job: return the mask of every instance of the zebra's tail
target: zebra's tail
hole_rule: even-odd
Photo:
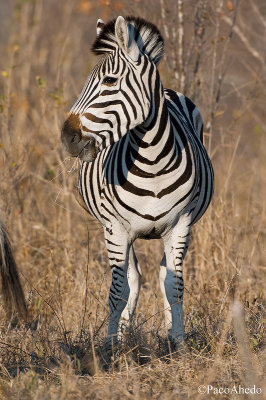
[[[18,316],[26,321],[28,312],[24,294],[20,280],[15,259],[12,252],[11,246],[6,229],[3,223],[0,220],[0,273],[2,280],[2,293],[4,304],[5,309],[9,317],[12,316],[13,312],[17,312]]]

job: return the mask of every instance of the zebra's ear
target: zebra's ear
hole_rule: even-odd
[[[96,28],[96,33],[98,37],[102,31],[103,27],[104,27],[104,23],[102,19],[98,19],[97,21]]]
[[[115,33],[118,43],[122,49],[126,52],[133,61],[137,61],[139,57],[140,53],[139,49],[135,40],[134,39],[133,32],[129,27],[125,19],[121,16],[119,16],[116,21],[115,26]]]

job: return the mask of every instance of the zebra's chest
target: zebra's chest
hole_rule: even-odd
[[[126,229],[133,238],[140,237],[154,238],[162,236],[176,224],[180,215],[186,208],[190,202],[196,189],[195,178],[195,169],[188,156],[188,151],[183,149],[184,156],[177,158],[169,167],[169,161],[166,156],[160,163],[146,167],[136,160],[130,165],[125,157],[114,157],[116,146],[112,147],[102,159],[97,156],[95,162],[83,165],[80,176],[80,191],[89,211],[96,217],[103,226],[108,227],[118,223]],[[164,165],[168,165],[167,169]]]

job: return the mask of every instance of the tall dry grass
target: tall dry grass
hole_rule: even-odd
[[[48,1],[17,1],[5,6],[3,15],[5,38],[1,50],[1,128],[0,151],[1,175],[1,211],[10,233],[32,320],[31,325],[12,326],[0,308],[0,332],[1,364],[0,399],[106,399],[110,398],[185,399],[216,398],[213,392],[202,394],[197,391],[200,385],[210,385],[214,388],[252,387],[263,388],[264,325],[265,213],[265,124],[264,107],[266,94],[262,63],[250,52],[250,48],[262,55],[263,44],[258,39],[256,49],[253,34],[246,27],[245,22],[255,26],[261,35],[266,30],[256,11],[266,12],[259,2],[252,4],[252,14],[242,2],[237,10],[237,32],[230,39],[226,20],[219,20],[221,25],[217,32],[217,10],[232,21],[231,7],[236,7],[236,2],[205,2],[204,28],[207,33],[200,44],[196,36],[195,42],[201,54],[199,67],[194,76],[192,68],[187,75],[188,93],[194,94],[205,120],[212,121],[205,133],[215,170],[215,196],[207,213],[193,229],[191,244],[185,261],[185,286],[184,309],[187,338],[185,354],[181,357],[176,354],[166,356],[164,345],[163,305],[159,290],[158,278],[162,247],[161,241],[137,241],[136,248],[143,274],[142,288],[134,323],[135,331],[127,336],[109,370],[105,370],[103,345],[108,319],[107,297],[111,277],[101,227],[76,203],[75,190],[79,162],[68,157],[60,146],[60,130],[65,114],[78,94],[95,59],[89,53],[89,44],[94,36],[95,18],[137,12],[147,16],[147,9],[138,2],[109,2],[75,1],[56,2]],[[172,49],[169,44],[161,71],[163,81],[173,89],[178,82],[171,74]],[[149,17],[164,30],[162,11],[167,15],[167,2],[157,1]],[[210,74],[215,85],[219,72],[225,70],[225,76],[216,105],[218,86],[213,88],[214,101],[209,102]],[[251,394],[224,393],[216,396],[222,399],[257,398]],[[184,11],[184,28],[193,33],[193,17]],[[225,43],[227,47],[223,63],[219,63]],[[190,1],[189,11],[199,5],[198,1]],[[184,55],[189,44],[184,42]],[[191,65],[198,60],[191,58]]]

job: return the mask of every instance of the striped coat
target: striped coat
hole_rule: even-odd
[[[112,283],[109,296],[110,316],[107,339],[108,345],[117,339],[118,327],[120,332],[131,323],[138,297],[142,273],[132,246],[136,238],[152,239],[161,237],[164,242],[164,254],[160,267],[160,284],[164,301],[166,323],[172,343],[178,343],[184,339],[183,312],[183,289],[182,263],[188,247],[191,226],[202,217],[210,202],[213,191],[213,170],[202,141],[203,124],[201,116],[195,105],[184,95],[163,87],[157,67],[163,53],[163,39],[155,26],[141,19],[119,17],[106,25],[99,19],[97,28],[98,34],[92,51],[104,55],[91,73],[78,100],[72,108],[62,130],[62,140],[69,153],[83,160],[79,176],[79,190],[88,211],[98,219],[104,228],[105,238],[112,274]]]
[[[212,194],[212,170],[210,162],[202,142],[202,121],[199,112],[193,103],[185,96],[167,89],[164,93],[166,109],[164,123],[160,114],[160,121],[161,125],[157,124],[158,129],[150,133],[148,140],[147,133],[143,134],[136,129],[131,131],[117,142],[97,154],[95,161],[91,163],[83,162],[80,172],[79,183],[79,190],[89,212],[98,219],[102,225],[107,227],[114,216],[130,232],[132,242],[137,238],[160,238],[175,226],[181,213],[188,207],[192,216],[191,225],[199,219],[208,207]],[[162,123],[170,128],[161,135]],[[145,145],[149,141],[149,146]]]

